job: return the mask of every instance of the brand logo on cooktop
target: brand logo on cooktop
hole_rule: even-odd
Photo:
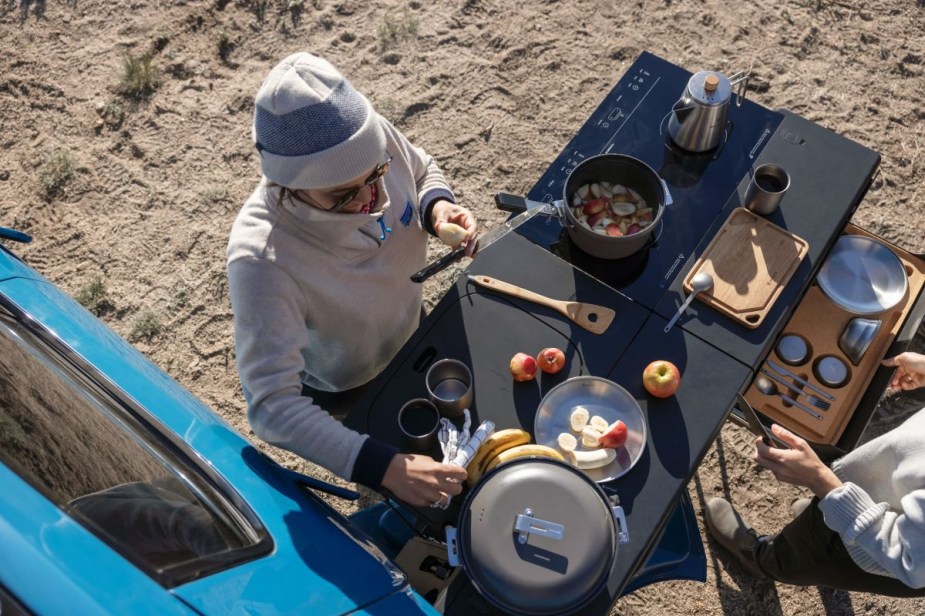
[[[760,137],[755,145],[751,150],[749,154],[749,159],[755,159],[756,153],[760,148],[762,144],[771,132],[770,129],[766,128]]]
[[[669,281],[673,279],[675,270],[683,263],[686,258],[684,254],[681,252],[668,270],[663,279],[665,281]]]

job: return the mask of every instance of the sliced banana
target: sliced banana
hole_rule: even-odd
[[[599,432],[603,433],[607,431],[609,427],[609,422],[601,416],[595,415],[590,418],[588,424],[590,426]]]
[[[575,406],[572,411],[569,418],[571,430],[580,434],[587,424],[590,416],[588,410],[581,406]]]
[[[601,448],[590,451],[577,451],[573,452],[578,468],[585,469],[599,468],[608,464],[614,460],[616,456],[615,450],[610,448]]]
[[[577,448],[578,442],[577,438],[573,434],[564,432],[558,435],[557,440],[557,444],[560,449],[566,452],[573,452]]]
[[[600,437],[602,436],[602,432],[595,429],[591,426],[585,426],[581,433],[582,435],[582,444],[587,447],[595,448],[600,446]]]

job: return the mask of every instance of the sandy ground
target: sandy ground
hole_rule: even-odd
[[[752,67],[749,97],[770,108],[787,108],[882,153],[881,171],[853,221],[909,250],[925,252],[925,130],[925,10],[914,0],[721,1],[466,0],[427,2],[332,0],[136,0],[130,3],[95,0],[0,0],[0,224],[33,234],[34,243],[14,248],[41,273],[90,305],[114,328],[244,433],[249,434],[234,358],[231,311],[225,282],[224,249],[232,219],[258,179],[258,162],[249,138],[254,93],[269,68],[288,53],[306,49],[328,57],[402,130],[438,158],[460,198],[488,228],[503,218],[491,205],[495,191],[525,193],[639,53],[645,49],[689,70],[715,69],[728,73]],[[620,614],[921,614],[923,602],[756,582],[708,540],[709,567],[707,583],[662,583],[621,599],[614,610]],[[752,465],[749,434],[728,425],[689,488],[698,511],[709,496],[728,494],[762,530],[774,530],[789,518],[789,503],[801,493]],[[140,101],[118,93],[126,53],[136,58],[147,51],[159,76],[157,88]],[[886,399],[874,425],[881,432],[923,401],[923,395]],[[456,267],[426,284],[427,304],[431,307],[461,270]],[[286,466],[330,478],[291,455],[265,448]]]

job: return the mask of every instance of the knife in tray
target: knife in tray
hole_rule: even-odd
[[[554,206],[549,204],[524,200],[526,209],[522,211],[516,216],[506,221],[489,231],[477,237],[474,256],[480,251],[534,217],[539,214],[552,215],[555,211]],[[461,259],[465,254],[465,244],[451,251],[433,263],[411,275],[412,282],[421,283]],[[509,211],[518,211],[522,208],[498,200],[498,208]]]
[[[834,396],[828,392],[811,383],[783,367],[772,360],[768,358],[767,363],[772,369],[779,374],[792,378],[797,382],[810,389],[821,396],[831,401],[835,400]]]

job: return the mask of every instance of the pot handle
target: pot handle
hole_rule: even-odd
[[[451,526],[447,526],[445,530],[447,549],[447,561],[451,567],[456,567],[460,565],[459,555],[459,551],[457,539],[457,531],[455,527]]]
[[[667,207],[673,203],[673,199],[670,192],[667,184],[665,180],[661,178],[659,178],[664,190],[665,196],[665,206]]]
[[[534,517],[531,508],[525,508],[523,514],[518,514],[515,519],[514,530],[518,531],[518,542],[521,544],[526,544],[531,534],[549,538],[556,540],[563,540],[565,528],[564,525],[559,524]]]
[[[629,542],[629,534],[627,528],[627,524],[624,511],[621,506],[618,505],[611,508],[618,527],[618,535],[619,543],[622,544]]]
[[[746,97],[747,86],[750,79],[751,67],[747,70],[736,73],[729,77],[730,86],[735,89],[736,99],[735,103],[737,107],[740,106]]]

